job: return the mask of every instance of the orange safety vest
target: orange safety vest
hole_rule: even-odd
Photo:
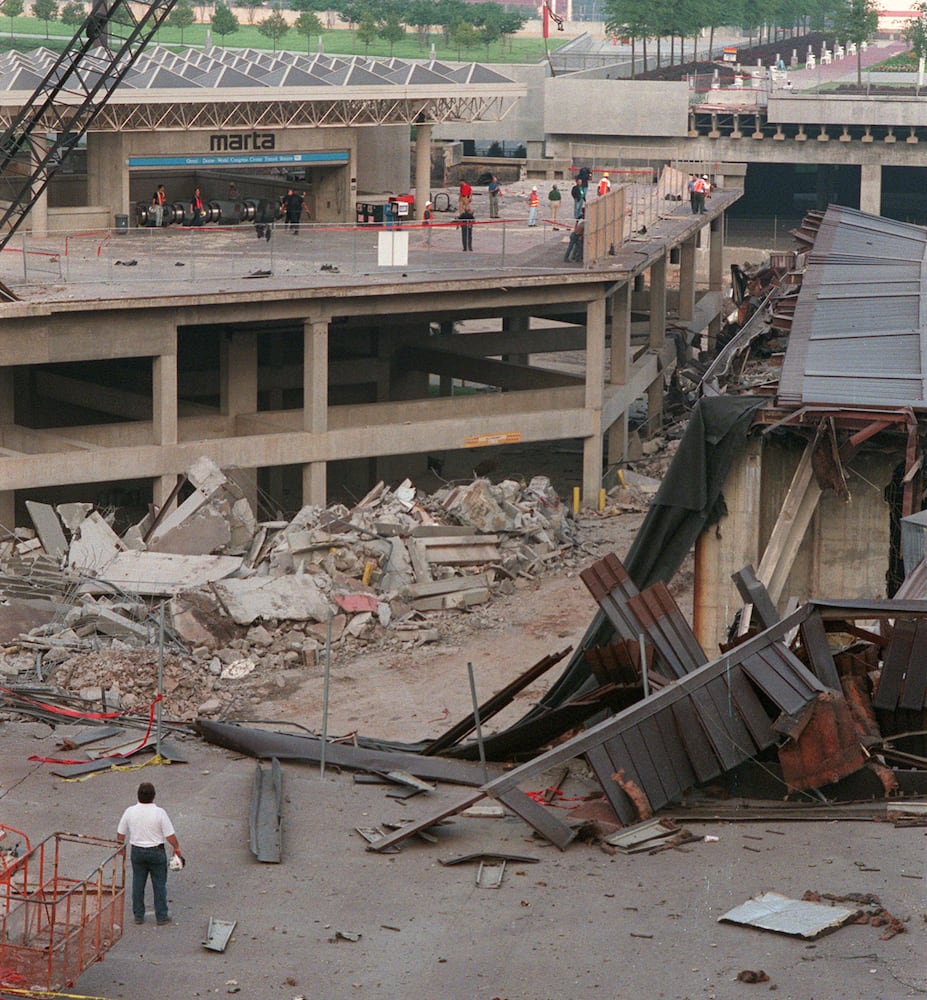
[[[598,195],[602,196],[610,192],[610,181],[606,178],[602,178],[599,183],[597,191]]]
[[[537,191],[531,191],[529,198],[529,206],[536,208],[539,206],[539,197]]]

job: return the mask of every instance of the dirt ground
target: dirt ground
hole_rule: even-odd
[[[605,997],[615,1000],[735,1000],[774,993],[783,1000],[886,1000],[927,994],[925,870],[925,830],[872,822],[699,822],[691,830],[718,838],[651,856],[608,854],[600,846],[575,841],[564,853],[542,842],[519,819],[455,819],[439,830],[437,844],[412,840],[396,855],[369,854],[354,828],[423,815],[462,796],[451,785],[405,801],[387,798],[382,786],[355,784],[350,773],[284,764],[283,862],[262,866],[248,852],[248,816],[255,762],[191,740],[182,742],[189,763],[103,773],[83,782],[63,782],[29,756],[56,756],[56,743],[70,727],[53,730],[39,722],[0,722],[0,820],[39,839],[58,829],[109,835],[141,779],[152,779],[177,828],[189,866],[169,878],[173,925],[130,925],[108,955],[81,975],[73,993],[108,1000],[176,1000],[238,993],[253,1000],[394,1000],[398,998],[542,1000]],[[472,661],[481,699],[543,656],[578,641],[595,611],[575,569],[527,585],[470,613],[441,619],[439,641],[409,648],[374,643],[333,665],[329,730],[412,740],[438,733],[470,709],[466,664]],[[717,923],[726,910],[765,890],[798,897],[808,889],[823,893],[876,893],[907,931],[885,942],[873,926],[848,926],[813,942]],[[321,726],[322,678],[318,669],[253,709],[256,717],[289,719],[316,730]],[[583,530],[583,564],[612,549],[624,555],[642,515],[593,519]],[[477,851],[500,851],[533,857],[538,863],[510,863],[498,890],[477,888],[473,864],[445,867],[439,861]],[[211,916],[238,922],[226,952],[217,955],[201,946]],[[592,789],[578,761],[563,786],[569,805]],[[558,668],[518,700],[500,724],[522,713],[560,673]],[[770,979],[753,985],[737,980],[739,972],[763,970]],[[687,570],[676,583],[685,603]],[[538,789],[556,780],[544,775]]]

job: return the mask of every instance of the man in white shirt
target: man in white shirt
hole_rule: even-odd
[[[168,861],[164,843],[170,844],[174,855],[182,861],[182,856],[173,826],[165,810],[154,804],[155,789],[152,783],[144,782],[138,786],[136,804],[126,809],[117,826],[117,842],[122,843],[128,839],[133,877],[132,906],[136,925],[144,923],[145,913],[145,886],[150,875],[152,883],[156,921],[159,926],[171,923],[167,902],[167,883]]]

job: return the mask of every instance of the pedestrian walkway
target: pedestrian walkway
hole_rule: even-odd
[[[819,60],[815,67],[789,71],[788,78],[794,90],[810,90],[826,85],[841,82],[856,83],[859,68],[865,69],[883,62],[909,49],[910,45],[903,41],[885,41],[876,41],[858,56],[849,55],[840,60],[822,66]],[[820,53],[815,53],[817,59]]]

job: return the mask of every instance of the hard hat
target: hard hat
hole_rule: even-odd
[[[426,201],[425,206],[426,207],[432,206],[432,201]]]
[[[605,177],[603,178],[607,178],[609,177],[609,173],[606,171],[605,171],[603,176]]]
[[[710,179],[709,178],[707,174],[703,174],[702,176],[701,174],[701,179],[706,180]]]
[[[537,187],[535,186],[533,186],[531,190],[533,191],[537,191]]]

